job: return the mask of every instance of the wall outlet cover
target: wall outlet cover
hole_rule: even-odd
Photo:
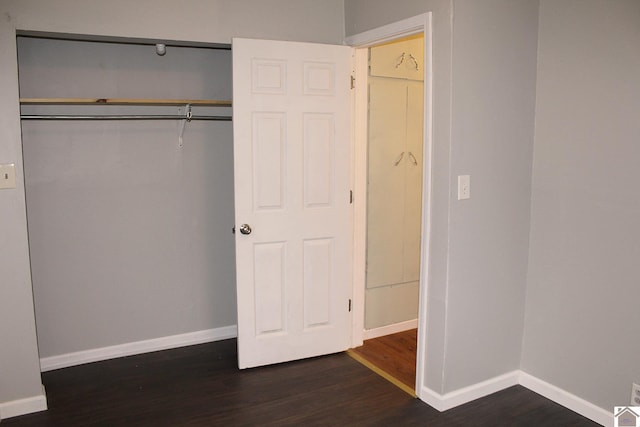
[[[458,200],[464,200],[470,198],[470,175],[458,175]]]
[[[11,163],[12,164],[0,164],[0,189],[12,189],[16,188],[16,181],[15,164]]]
[[[640,384],[633,383],[632,385],[631,402],[631,406],[640,406]]]

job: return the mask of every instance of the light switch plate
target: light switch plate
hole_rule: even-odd
[[[16,188],[16,181],[15,164],[0,164],[0,189],[12,189]]]
[[[458,178],[458,200],[470,199],[470,175],[459,175]]]

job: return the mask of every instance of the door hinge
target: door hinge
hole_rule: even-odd
[[[355,78],[352,74],[350,77],[350,85],[351,89],[354,89],[355,87]]]
[[[350,204],[353,204],[353,190],[350,190]]]
[[[352,301],[353,300],[349,299],[348,304],[348,311],[351,312],[352,308]]]

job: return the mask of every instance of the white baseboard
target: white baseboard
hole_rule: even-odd
[[[401,322],[377,328],[366,330],[364,330],[363,335],[364,340],[376,338],[408,330],[418,328],[418,319],[414,319],[407,321]]]
[[[0,403],[0,420],[36,412],[47,410],[47,403],[45,391],[43,386],[41,395],[39,395],[7,402]]]
[[[420,399],[439,411],[444,411],[477,399],[518,384],[520,371],[512,371],[512,372],[495,377],[473,385],[442,395],[424,386],[419,395]]]
[[[516,370],[443,395],[425,387],[418,391],[419,398],[439,411],[444,411],[518,384],[555,402],[603,426],[613,426],[613,417],[612,413],[564,390],[522,371]],[[136,342],[49,357],[41,359],[41,371],[46,371],[120,357],[186,346],[237,337],[237,325],[224,327]],[[47,409],[46,395],[43,388],[42,395],[8,402],[0,403],[0,420]],[[415,328],[417,327],[417,319],[383,327],[365,331],[364,338],[369,339]]]
[[[608,411],[566,391],[524,372],[518,370],[442,395],[424,386],[420,391],[419,398],[434,408],[441,412],[518,384],[583,416],[603,426],[613,426],[613,413]]]
[[[221,340],[237,337],[237,325],[233,325],[224,327],[176,335],[141,341],[128,343],[95,349],[42,358],[40,359],[41,371],[43,372],[93,362],[156,351]]]
[[[520,384],[528,389],[537,393],[595,422],[604,426],[613,426],[613,413],[608,411],[566,391],[524,372],[520,372]]]

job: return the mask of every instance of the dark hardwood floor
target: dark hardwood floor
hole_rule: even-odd
[[[351,350],[365,359],[377,367],[395,378],[412,389],[415,389],[416,365],[417,337],[417,328],[364,341],[364,345]]]
[[[261,368],[239,371],[236,366],[236,340],[218,342],[111,360],[43,373],[49,406],[49,411],[2,420],[1,427],[42,426],[434,426],[597,426],[588,420],[520,386],[510,388],[443,413],[410,396],[343,353]]]

